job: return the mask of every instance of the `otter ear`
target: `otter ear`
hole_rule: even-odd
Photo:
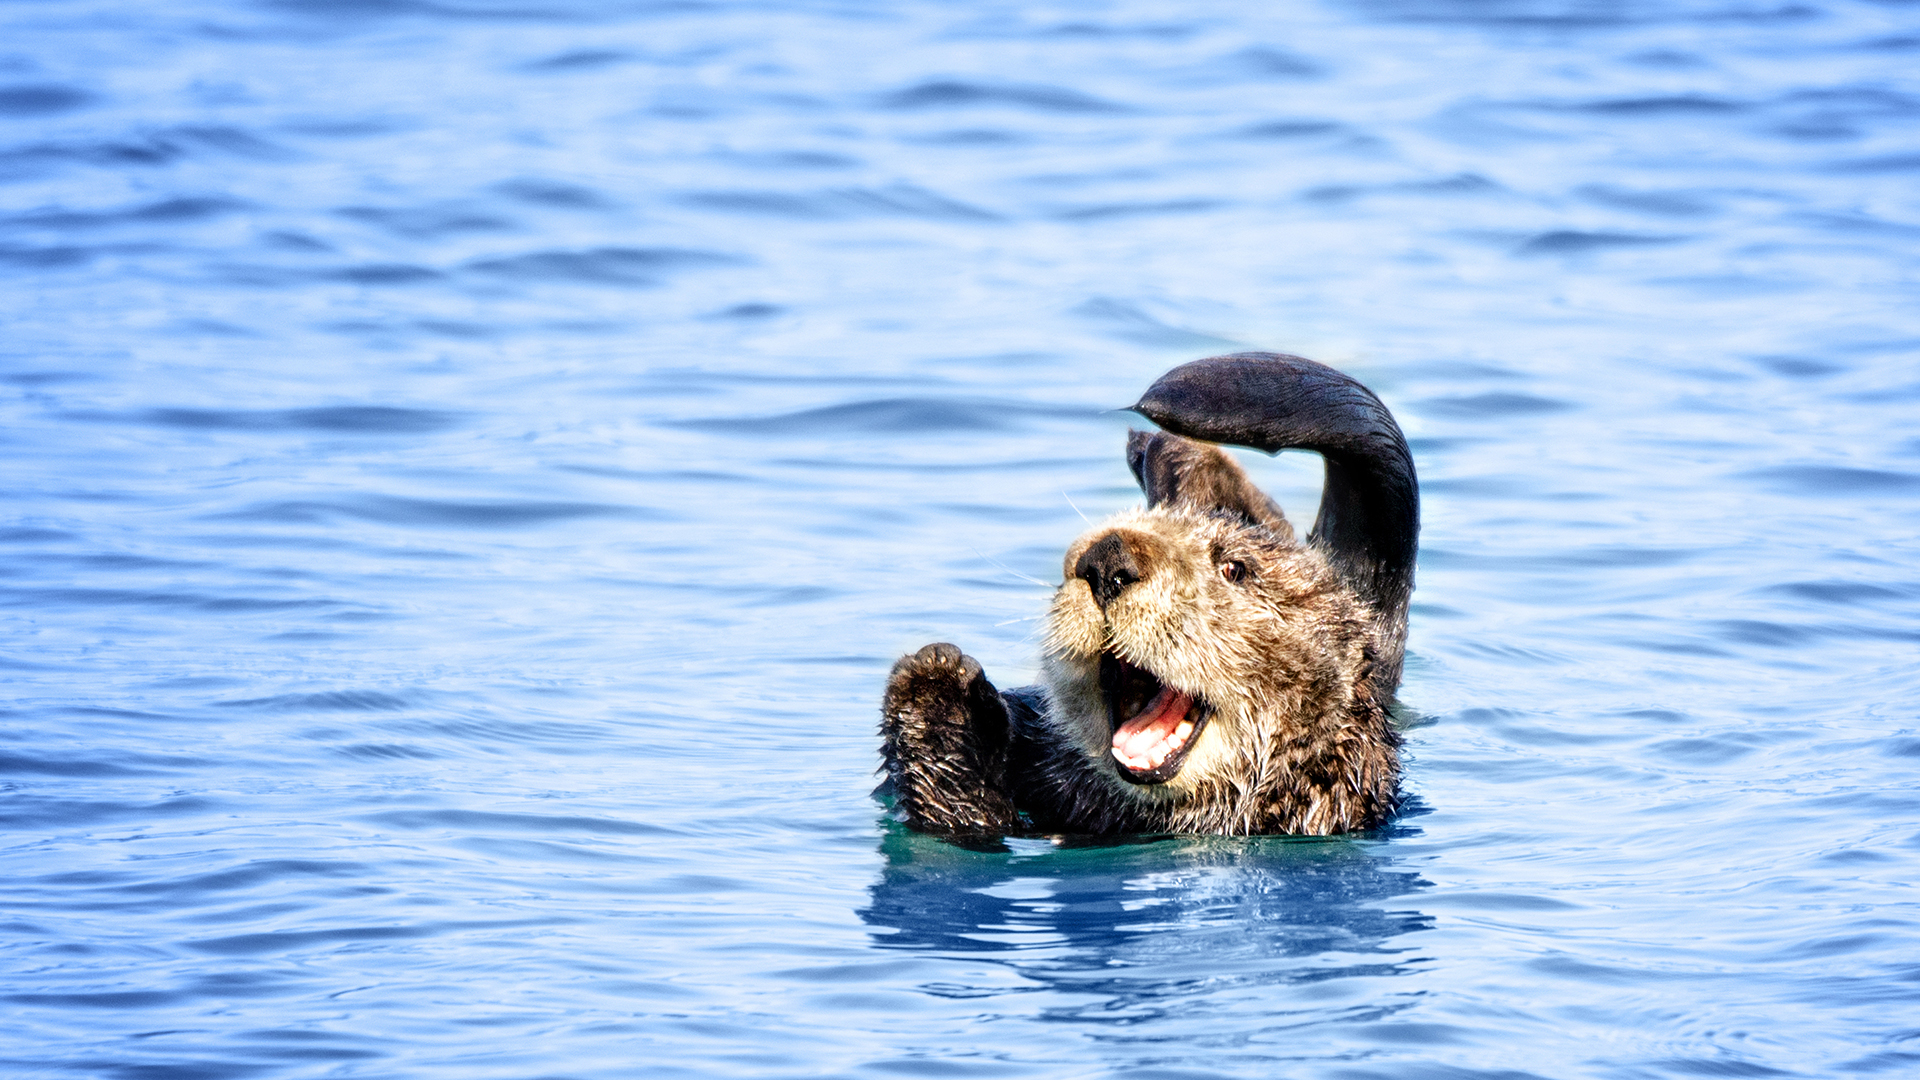
[[[1147,497],[1149,507],[1171,506],[1204,512],[1221,511],[1236,515],[1250,524],[1266,528],[1289,540],[1295,536],[1279,505],[1253,484],[1237,463],[1216,446],[1164,432],[1129,431],[1127,453],[1128,464]]]

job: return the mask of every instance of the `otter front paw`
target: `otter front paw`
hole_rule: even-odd
[[[975,659],[963,653],[957,646],[944,642],[927,645],[913,654],[901,657],[893,666],[886,689],[884,709],[890,713],[900,709],[942,701],[965,700],[976,680],[984,681],[982,668]]]
[[[899,660],[893,667],[883,701],[883,757],[898,806],[908,824],[921,829],[950,832],[1005,832],[1017,828],[1020,820],[1005,789],[1008,752],[1008,721],[1005,705],[977,662],[949,643],[935,643]]]

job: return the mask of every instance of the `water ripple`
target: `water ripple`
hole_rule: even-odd
[[[1068,88],[1039,85],[996,84],[959,80],[934,80],[892,92],[880,98],[880,107],[898,110],[914,110],[987,106],[1008,106],[1044,112],[1087,113],[1116,113],[1126,111],[1123,107]]]
[[[516,528],[584,518],[613,516],[647,518],[661,515],[644,507],[580,502],[530,501],[488,501],[433,499],[369,494],[332,500],[274,500],[212,515],[217,520],[287,524],[329,524],[340,518],[399,525],[466,528]]]
[[[992,399],[909,397],[859,401],[764,417],[708,418],[668,422],[672,426],[696,430],[764,436],[793,436],[858,433],[905,434],[935,434],[954,431],[987,432],[1018,430],[1028,418],[1080,418],[1088,414],[1077,410]]]
[[[368,435],[422,434],[455,427],[463,418],[461,414],[442,411],[385,406],[330,406],[279,410],[234,410],[177,408],[159,408],[124,414],[89,412],[67,412],[60,419],[104,423],[135,423],[195,430],[220,430],[274,432],[305,431]]]

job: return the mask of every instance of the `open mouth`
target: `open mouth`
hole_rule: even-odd
[[[1118,774],[1126,781],[1141,785],[1165,783],[1177,774],[1208,720],[1209,710],[1201,700],[1162,684],[1152,673],[1109,652],[1102,654],[1099,671],[1100,686],[1107,702],[1112,734],[1112,753]]]

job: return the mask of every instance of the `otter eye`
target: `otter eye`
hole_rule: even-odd
[[[1230,560],[1220,564],[1219,570],[1222,577],[1230,583],[1238,583],[1244,578],[1246,571],[1245,563],[1234,560]]]

